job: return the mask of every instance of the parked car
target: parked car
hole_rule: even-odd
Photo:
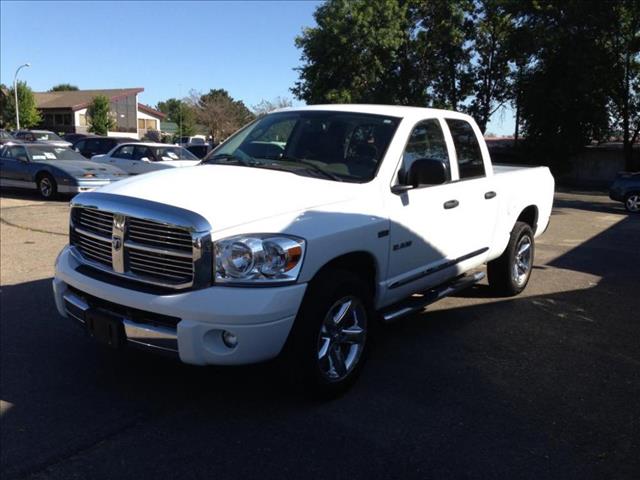
[[[197,165],[201,160],[182,147],[158,143],[141,143],[124,143],[118,146],[105,155],[97,155],[92,157],[92,161],[111,164],[120,168],[130,174],[140,174],[162,169],[191,166]]]
[[[6,143],[11,142],[15,142],[15,138],[9,132],[0,129],[0,145],[4,145]]]
[[[304,382],[326,395],[346,389],[358,376],[371,343],[372,325],[378,321],[390,322],[423,309],[426,305],[478,282],[485,274],[477,269],[487,262],[489,285],[501,295],[516,295],[525,289],[533,270],[535,241],[548,227],[555,183],[547,167],[493,167],[479,128],[470,116],[442,110],[372,105],[309,106],[266,115],[228,138],[198,167],[151,173],[75,197],[70,210],[70,240],[57,259],[53,286],[58,312],[78,322],[98,341],[116,348],[128,345],[176,355],[185,363],[226,365],[256,363],[282,354]]]
[[[177,145],[185,147],[189,146],[198,145],[207,145],[206,137],[203,135],[196,135],[194,136],[187,136],[177,137],[175,143]]]
[[[24,144],[7,143],[0,150],[0,186],[36,189],[45,200],[55,198],[58,193],[68,194],[91,191],[97,188],[127,177],[126,173],[113,166],[96,164],[87,160],[76,152],[66,147],[59,147],[46,143],[28,143]]]
[[[208,144],[203,144],[201,145],[190,145],[185,147],[188,151],[195,155],[196,157],[201,159],[205,157],[212,149],[210,145]]]
[[[610,188],[609,195],[612,200],[623,202],[627,211],[631,213],[640,213],[640,172],[630,173],[632,172],[619,172],[616,177]]]
[[[15,132],[14,137],[18,140],[25,142],[37,142],[41,143],[43,142],[60,147],[70,147],[73,145],[69,142],[64,140],[59,136],[53,132],[45,130],[22,130]]]
[[[86,158],[91,158],[96,155],[106,154],[119,144],[126,143],[131,143],[138,142],[138,140],[127,137],[117,137],[95,136],[87,136],[86,138],[78,140],[73,144],[73,148],[80,153]]]
[[[68,133],[63,136],[63,140],[70,142],[72,145],[82,139],[90,136],[89,134],[79,133]]]

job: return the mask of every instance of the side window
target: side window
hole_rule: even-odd
[[[24,147],[20,146],[12,146],[7,149],[8,151],[8,158],[16,159],[16,160],[20,158],[20,157],[24,158],[28,158],[27,155],[26,150]]]
[[[448,119],[446,121],[451,133],[456,151],[459,171],[459,177],[461,180],[486,176],[482,155],[476,134],[470,124],[466,120]]]
[[[75,148],[80,151],[82,151],[85,149],[85,145],[86,141],[85,140],[81,140],[75,144]]]
[[[112,156],[116,158],[125,159],[132,159],[132,156],[134,148],[133,145],[128,145],[121,147],[114,152]]]
[[[441,160],[448,163],[449,159],[444,134],[437,119],[431,119],[420,122],[416,125],[411,133],[403,155],[403,170],[408,170],[412,163],[418,159],[428,158]]]
[[[150,150],[147,146],[135,146],[133,151],[132,158],[134,160],[142,160],[142,158],[146,158],[150,160],[154,160],[154,158],[151,151]]]

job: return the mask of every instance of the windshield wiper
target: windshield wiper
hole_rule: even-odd
[[[215,155],[209,159],[202,163],[208,163],[212,162],[216,160],[228,160],[235,161],[241,165],[250,167],[252,165],[243,159],[237,156],[230,154],[228,154],[224,153],[226,154],[219,154]]]
[[[312,170],[321,174],[330,179],[335,181],[342,182],[343,179],[329,171],[325,170],[314,163],[305,159],[290,157],[283,156],[277,159],[305,165],[307,168],[307,170]]]

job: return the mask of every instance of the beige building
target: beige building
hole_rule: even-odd
[[[88,133],[89,125],[87,115],[87,109],[95,97],[99,95],[103,95],[110,99],[110,113],[114,120],[116,125],[113,131],[107,133],[111,136],[128,136],[134,138],[142,138],[150,130],[160,130],[160,121],[166,117],[163,113],[138,102],[138,94],[144,91],[143,87],[122,89],[86,90],[51,92],[35,92],[34,94],[37,106],[42,115],[42,122],[39,127],[57,132],[70,133]]]

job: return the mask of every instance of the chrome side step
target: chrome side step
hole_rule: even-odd
[[[446,283],[440,286],[424,292],[420,298],[411,297],[382,310],[382,317],[384,322],[388,323],[422,310],[427,306],[445,297],[452,295],[477,283],[485,277],[485,272],[478,272],[471,275],[465,276],[451,282]]]

